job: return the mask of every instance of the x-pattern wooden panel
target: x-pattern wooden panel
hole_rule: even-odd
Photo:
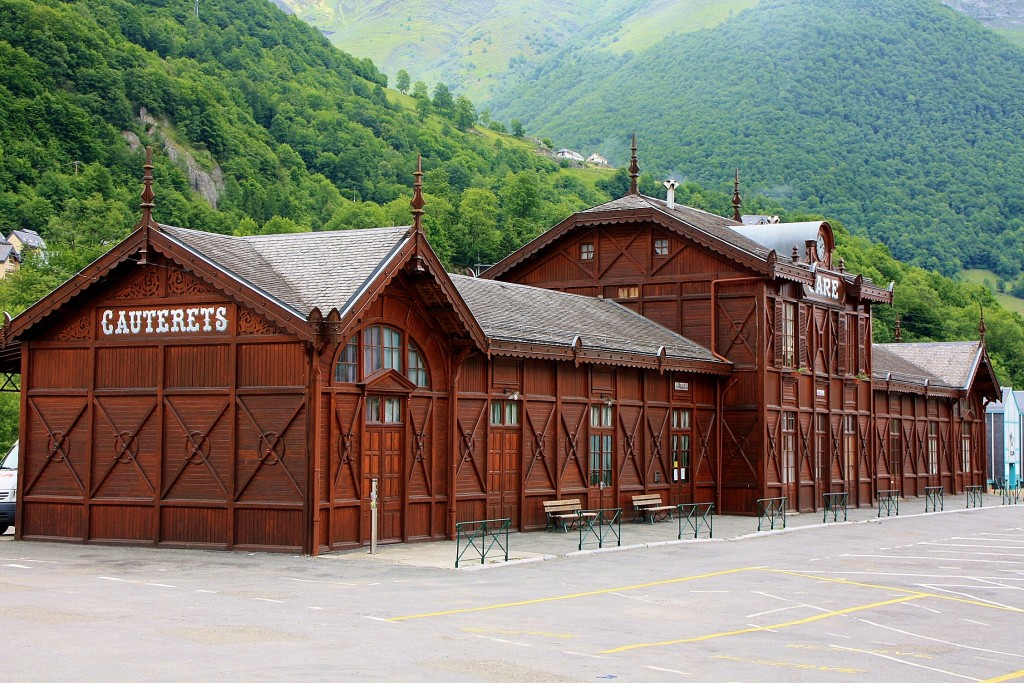
[[[579,452],[579,435],[587,416],[587,410],[584,408],[577,424],[573,428],[566,420],[566,413],[563,409],[561,420],[566,437],[566,459],[559,476],[560,481],[564,479],[565,473],[570,463],[574,463],[579,473],[581,482],[588,482],[587,471],[587,465],[583,462]]]
[[[619,478],[621,479],[625,470],[627,463],[631,463],[641,480],[640,484],[644,484],[643,478],[643,468],[641,464],[637,462],[636,443],[636,436],[642,421],[642,409],[638,410],[635,422],[631,426],[626,422],[625,410],[619,409],[618,414],[624,437],[624,452],[619,472]]]
[[[904,463],[910,462],[910,472],[916,477],[919,473],[919,464],[916,449],[917,445],[915,441],[914,434],[913,421],[904,419],[902,428],[903,434],[903,440],[906,447],[904,450]],[[903,472],[908,472],[905,466]]]
[[[638,276],[646,273],[646,269],[645,265],[635,259],[628,251],[631,246],[639,239],[644,236],[644,232],[634,232],[625,243],[620,242],[611,234],[606,231],[603,230],[599,231],[602,242],[602,255],[605,255],[603,250],[605,242],[615,246],[618,250],[612,258],[608,259],[607,263],[602,263],[598,271],[597,279],[603,277],[612,266],[622,258],[632,262],[636,269]]]
[[[62,429],[54,429],[43,415],[35,401],[29,398],[29,405],[47,434],[47,454],[45,463],[26,486],[26,493],[30,493],[44,472],[54,463],[62,463],[68,470],[84,496],[86,488],[70,459],[70,450],[69,435],[85,412],[87,405],[84,401],[72,418]]]
[[[410,425],[413,437],[413,448],[412,459],[407,480],[407,486],[411,487],[415,476],[419,475],[425,483],[428,495],[433,495],[433,490],[428,459],[425,454],[427,430],[434,405],[434,398],[430,397],[426,411],[422,419],[417,420],[411,399],[408,410]]]
[[[646,420],[651,441],[650,457],[644,469],[644,481],[650,480],[655,464],[658,464],[663,473],[666,469],[664,460],[665,456],[664,442],[665,438],[665,432],[669,418],[669,409],[649,409]],[[659,413],[661,417],[660,424],[655,427],[655,419]],[[698,471],[694,467],[692,471]]]
[[[225,401],[219,412],[200,429],[192,429],[186,422],[170,400],[165,397],[164,404],[168,412],[175,418],[186,438],[184,457],[179,462],[179,467],[175,474],[166,481],[163,487],[162,496],[166,496],[190,465],[204,465],[227,497],[228,490],[220,475],[209,458],[209,435],[227,411],[230,402]],[[165,461],[171,462],[171,451],[167,450],[164,455]]]
[[[461,418],[457,418],[457,425],[460,435],[460,441],[461,457],[456,472],[456,476],[460,475],[464,466],[467,462],[471,463],[480,491],[486,491],[486,477],[483,471],[484,459],[475,457],[476,441],[479,430],[487,411],[488,405],[484,400],[475,418],[472,429],[468,430],[464,427]]]
[[[298,495],[302,496],[302,489],[287,467],[283,466],[283,461],[286,456],[285,445],[282,440],[284,435],[301,412],[306,404],[302,401],[298,402],[295,408],[288,419],[283,422],[283,426],[276,430],[265,430],[246,405],[243,399],[239,396],[237,404],[249,419],[255,429],[259,432],[258,463],[248,475],[235,493],[235,500],[239,500],[258,473],[265,467],[275,467],[282,464],[280,468]]]
[[[99,410],[113,434],[115,439],[115,452],[102,475],[93,483],[90,495],[94,496],[110,476],[118,464],[132,464],[150,492],[155,495],[156,491],[154,486],[138,461],[138,434],[155,411],[158,402],[154,400],[141,419],[137,421],[133,428],[128,430],[121,429],[115,422],[101,400],[96,400],[95,405]]]
[[[337,467],[334,478],[333,484],[335,496],[337,495],[342,477],[346,478],[351,487],[351,491],[357,496],[360,489],[360,459],[355,455],[356,437],[359,419],[363,409],[364,397],[360,394],[350,419],[346,423],[337,397],[335,401],[334,419],[339,433],[337,445]]]
[[[711,458],[710,441],[716,417],[713,412],[710,416],[706,425],[702,425],[699,418],[695,419],[698,441],[700,447],[696,464],[691,470],[695,473],[699,471],[704,462],[710,463]],[[713,482],[717,484],[717,473],[715,467],[709,467]]]
[[[751,319],[757,311],[756,303],[751,301],[741,321],[739,317],[734,317],[727,307],[720,300],[715,302],[720,314],[720,320],[724,320],[730,327],[729,333],[725,336],[730,342],[727,348],[718,352],[729,358],[733,350],[739,344],[746,348],[752,359],[757,359],[756,349],[750,343],[751,337],[756,336],[750,334]]]
[[[556,411],[556,406],[551,404],[540,429],[536,428],[538,423],[534,421],[531,409],[524,410],[527,425],[531,433],[531,458],[523,481],[530,481],[533,470],[539,461],[544,470],[551,488],[555,488],[555,480],[554,463],[550,463],[545,453],[546,437]]]

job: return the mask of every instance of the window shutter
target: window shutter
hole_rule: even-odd
[[[801,367],[812,368],[813,364],[811,345],[810,342],[811,336],[808,329],[808,324],[807,307],[801,304],[797,304],[798,318],[794,343],[796,348],[796,353],[797,365]]]
[[[847,356],[848,342],[848,322],[846,313],[840,312],[838,315],[838,338],[835,342],[838,348],[838,365],[837,374],[848,373],[848,360]]]
[[[783,344],[782,340],[783,334],[783,301],[778,297],[775,302],[774,339],[774,363],[776,368],[782,368],[783,364]]]

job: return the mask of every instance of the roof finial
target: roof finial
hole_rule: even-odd
[[[741,220],[741,205],[742,203],[739,188],[739,169],[735,169],[734,190],[732,199],[733,213],[733,220],[740,222]]]
[[[628,194],[634,195],[639,193],[638,188],[639,167],[637,157],[636,133],[634,132],[632,136],[631,159],[629,167],[630,187]]]
[[[425,202],[422,195],[422,178],[423,174],[422,170],[421,155],[417,154],[417,169],[414,173],[414,190],[413,197],[410,203],[411,207],[411,213],[413,217],[413,229],[416,231],[422,231],[422,218]]]
[[[901,320],[899,315],[897,312],[895,319],[895,329],[894,334],[895,342],[900,343],[902,342],[901,324]]]
[[[980,312],[979,325],[979,331],[980,341],[984,344],[987,329],[985,324],[984,315],[984,310],[983,305],[979,303]]]
[[[152,146],[146,146],[146,159],[143,168],[144,172],[143,179],[144,188],[141,196],[142,224],[148,224],[152,222],[152,210],[155,206],[154,200],[155,196],[153,189],[153,179]]]

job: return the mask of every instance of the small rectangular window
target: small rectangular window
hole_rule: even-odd
[[[585,261],[588,260],[592,260],[594,256],[594,247],[593,243],[584,243],[580,245],[580,259]]]
[[[591,406],[591,426],[596,427],[612,427],[612,406],[605,404],[596,404]]]
[[[669,251],[669,243],[668,239],[664,238],[658,238],[654,240],[654,255],[659,256],[663,256],[668,255]]]
[[[401,423],[401,399],[397,398],[386,398],[384,401],[384,423]]]
[[[508,400],[492,400],[490,421],[492,425],[499,426],[517,426],[519,423],[519,416],[520,410],[518,401]]]
[[[366,422],[371,423],[379,423],[381,420],[381,399],[378,397],[367,397],[365,404]]]
[[[620,286],[617,290],[617,298],[622,299],[634,299],[638,298],[639,290],[638,286]]]

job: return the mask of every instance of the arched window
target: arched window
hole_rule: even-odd
[[[421,352],[415,343],[410,340],[408,346],[408,378],[418,387],[428,387],[428,376]]]
[[[336,366],[335,381],[341,383],[353,383],[357,381],[357,361],[358,355],[357,336],[353,335],[342,350]]]
[[[423,353],[418,345],[410,339],[406,340],[404,334],[398,330],[384,325],[375,325],[364,328],[361,334],[353,335],[340,351],[335,370],[335,383],[355,383],[382,369],[393,369],[404,374],[418,387],[429,387],[429,375]],[[404,355],[408,364],[403,368],[402,360]],[[362,356],[362,365],[357,361]]]

